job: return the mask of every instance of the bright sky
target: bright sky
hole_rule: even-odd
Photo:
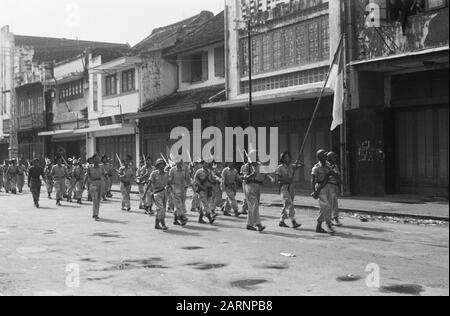
[[[204,9],[217,14],[223,10],[225,0],[162,0],[158,1],[152,0],[1,0],[0,21],[0,26],[9,24],[13,33],[20,35],[26,35],[56,37],[72,39],[88,40],[135,44],[148,36],[154,28],[170,24],[197,14]]]

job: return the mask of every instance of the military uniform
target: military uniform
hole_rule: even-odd
[[[1,193],[3,186],[4,188],[4,175],[5,169],[3,165],[0,165],[0,191]]]
[[[41,181],[41,177],[45,179],[45,175],[44,170],[43,168],[38,166],[38,167],[33,166],[29,169],[28,174],[28,184],[33,197],[34,205],[39,208],[39,202],[42,183]]]
[[[25,185],[25,178],[27,170],[26,166],[22,165],[24,164],[19,164],[17,167],[17,188],[20,194],[21,193],[22,193],[24,185]]]
[[[182,165],[180,169],[177,165],[171,169],[169,173],[169,182],[172,188],[172,192],[174,200],[175,212],[175,219],[185,220],[186,216],[186,194],[190,181],[189,170],[186,166]]]
[[[63,197],[65,190],[65,181],[69,176],[66,166],[62,165],[61,166],[57,165],[54,165],[52,169],[50,176],[51,176],[54,182],[54,186],[56,191],[56,196],[57,204],[60,205],[60,203],[63,199]]]
[[[69,177],[65,179],[66,193],[65,192],[66,196],[68,202],[72,202],[73,194],[74,196],[75,185],[75,181],[73,177],[72,177],[74,166],[72,165],[68,165],[70,166],[65,166],[67,167],[67,171],[69,175]]]
[[[75,187],[75,199],[77,200],[78,204],[81,204],[84,188],[84,184],[85,174],[86,174],[85,170],[81,164],[74,166],[72,173],[72,178],[74,179]]]
[[[93,218],[98,219],[100,207],[101,200],[102,180],[104,176],[104,169],[100,166],[91,165],[87,169],[86,174],[86,178],[85,182],[89,182],[89,186],[90,194],[92,198],[93,206]]]
[[[294,187],[292,183],[283,183],[281,186],[281,197],[283,201],[283,208],[281,214],[280,222],[284,222],[285,220],[289,219],[295,223],[295,218],[296,214],[294,204],[295,195],[295,191]],[[280,178],[292,178],[294,175],[294,170],[293,166],[289,166],[285,164],[281,164],[276,171],[276,175]]]
[[[114,173],[114,169],[111,163],[110,164],[109,162],[104,165],[105,173],[106,188],[107,192],[106,196],[108,197],[112,197],[111,191],[112,187]]]
[[[242,209],[242,213],[245,215],[247,215],[248,211],[248,203],[244,193],[244,197]],[[241,168],[240,173],[240,175],[243,175],[244,169],[246,167],[245,163]],[[245,184],[243,181],[242,186],[242,188],[245,193]]]
[[[222,171],[221,179],[222,177],[222,189],[225,191],[227,198],[225,209],[226,212],[228,212],[232,209],[236,215],[239,215],[239,209],[236,197],[238,183],[240,179],[239,175],[237,170],[227,167]]]
[[[203,223],[203,217],[206,215],[212,225],[214,221],[211,215],[215,208],[213,187],[216,180],[214,175],[210,171],[205,168],[200,168],[196,173],[194,178],[196,190],[198,194],[201,206],[199,222]]]
[[[46,188],[48,195],[49,198],[51,198],[51,195],[53,191],[54,182],[51,176],[51,172],[53,167],[51,164],[47,164],[44,170],[46,181]]]
[[[17,192],[17,177],[18,169],[16,165],[11,164],[8,168],[6,173],[7,175],[8,189],[14,194],[18,193]]]
[[[127,167],[123,166],[119,169],[119,177],[121,184],[120,189],[122,196],[122,210],[129,211],[131,210],[131,205],[130,196],[132,184],[132,181],[134,176],[133,171],[131,167]]]
[[[329,168],[334,172],[334,176],[330,177],[329,183],[330,185],[330,204],[332,216],[333,219],[339,219],[340,214],[339,211],[339,201],[338,203],[340,187],[339,189],[340,178],[339,180],[341,174],[338,166],[336,165],[331,165],[330,163]]]
[[[156,208],[157,213],[156,216],[156,228],[158,228],[161,223],[164,229],[166,227],[165,222],[166,213],[168,200],[168,192],[165,190],[169,183],[169,175],[165,172],[161,172],[160,170],[156,170],[151,173],[149,180],[152,190],[154,201]]]
[[[244,193],[247,200],[248,206],[248,213],[247,226],[252,227],[261,226],[260,212],[259,211],[261,195],[261,187],[266,177],[260,173],[260,169],[259,165],[256,167],[249,163],[248,163],[243,166],[242,171],[243,176],[246,177],[254,173],[254,176],[249,179],[244,181]]]
[[[321,191],[320,190],[319,199],[320,215],[318,219],[318,223],[322,224],[323,223],[331,224],[332,218],[331,202],[332,198],[331,194],[332,190],[332,184],[327,183]],[[320,184],[326,180],[331,170],[328,165],[323,165],[319,162],[313,167],[312,171],[312,175],[316,177],[316,189],[319,188]]]
[[[146,196],[145,191],[146,181],[149,177],[152,171],[149,167],[145,164],[138,169],[136,173],[136,182],[138,186],[140,201],[139,209],[144,209],[146,205]]]

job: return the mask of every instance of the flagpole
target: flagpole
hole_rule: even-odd
[[[338,55],[339,50],[341,49],[341,45],[343,44],[343,34],[340,39],[339,44],[335,53],[332,61],[329,68],[324,84],[320,93],[319,98],[316,104],[316,106],[306,132],[305,135],[303,142],[301,146],[296,164],[297,168],[300,164],[301,158],[302,156],[311,130],[315,119],[317,115],[324,93],[326,89],[327,84],[330,77],[331,71]]]
[[[340,130],[341,150],[341,162],[342,180],[341,189],[342,195],[346,196],[350,196],[351,194],[350,186],[349,163],[347,151],[348,147],[347,120],[346,107],[347,109],[349,95],[348,90],[349,84],[348,80],[347,65],[347,39],[345,25],[346,18],[345,13],[345,2],[341,2],[341,17],[341,29],[343,40],[343,52],[344,68],[343,72],[344,88],[344,103],[342,109],[342,113],[343,123]]]

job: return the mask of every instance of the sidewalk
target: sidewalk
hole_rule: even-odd
[[[449,204],[448,200],[437,201],[415,196],[398,195],[394,196],[388,196],[379,198],[367,197],[348,197],[340,199],[340,210],[345,213],[356,213],[380,216],[388,216],[407,217],[430,220],[449,221]],[[273,207],[282,207],[282,203],[276,190],[269,188],[263,191],[261,202],[264,206]],[[295,200],[295,206],[298,208],[304,208],[318,210],[318,202],[312,198],[305,192],[299,192]],[[244,197],[243,193],[237,193],[237,200],[242,201]],[[113,185],[113,192],[119,192],[119,185]],[[132,193],[137,194],[137,186],[133,186]]]

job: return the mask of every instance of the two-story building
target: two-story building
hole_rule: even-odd
[[[85,127],[87,116],[87,111],[89,84],[87,67],[91,58],[89,53],[94,57],[101,54],[110,58],[116,58],[118,51],[122,53],[129,49],[128,45],[53,38],[16,35],[11,32],[9,26],[1,28],[0,41],[2,48],[0,52],[0,87],[1,91],[0,114],[1,127],[0,138],[0,158],[15,157],[22,157],[26,159],[50,157],[60,151],[68,156],[79,156],[83,148],[81,137],[72,135],[69,131]]]
[[[71,58],[54,64],[53,71],[53,77],[45,82],[45,87],[46,91],[49,95],[49,99],[51,106],[52,118],[48,125],[48,130],[44,132],[39,133],[39,136],[48,138],[47,152],[50,157],[57,155],[80,158],[84,160],[88,154],[87,145],[89,138],[86,131],[90,127],[89,114],[96,87],[92,79],[89,74],[89,68],[99,66],[102,61],[102,54],[107,50],[110,60],[124,53],[129,49],[129,45],[114,44],[110,44],[110,48],[104,47],[91,50],[87,49],[81,54]]]
[[[126,116],[130,120],[137,120],[141,137],[141,153],[148,155],[156,159],[162,154],[166,157],[168,149],[174,142],[169,136],[173,128],[181,126],[193,130],[193,119],[201,119],[208,125],[217,123],[211,111],[201,109],[201,104],[209,102],[213,99],[223,98],[225,94],[224,39],[224,17],[223,13],[216,16],[209,12],[203,12],[196,16],[172,25],[155,30],[152,36],[136,46],[141,50],[140,55],[144,61],[142,104],[140,112]]]
[[[142,97],[141,93],[142,75],[142,58],[133,56],[124,56],[107,61],[103,59],[101,63],[94,60],[93,64],[97,64],[97,66],[91,67],[89,71],[90,75],[90,103],[88,111],[89,119],[89,127],[83,130],[76,131],[75,133],[87,135],[87,151],[89,156],[96,152],[116,160],[116,154],[123,159],[127,155],[132,155],[136,162],[136,157],[140,157],[140,148],[139,143],[140,139],[139,132],[134,121],[130,122],[125,122],[124,117],[126,114],[135,113],[140,109]],[[96,58],[102,58],[101,55]]]
[[[399,1],[379,0],[372,1],[360,0],[345,1],[348,48],[350,67],[351,109],[348,113],[349,137],[352,171],[352,190],[355,195],[411,194],[448,197],[449,157],[448,121],[449,117],[449,19],[448,0]]]
[[[296,159],[302,142],[330,66],[330,61],[340,40],[340,9],[338,1],[305,1],[227,0],[225,11],[225,34],[227,81],[227,101],[202,105],[206,109],[222,109],[226,111],[227,124],[234,126],[278,127],[279,152],[289,150]],[[303,187],[309,188],[311,169],[315,162],[315,153],[319,148],[332,149],[339,153],[340,149],[340,137],[338,129],[334,134],[330,132],[332,118],[333,92],[327,89],[302,159],[303,166],[296,179]],[[250,77],[249,72],[249,41],[251,45],[251,79],[253,101],[250,121],[249,106]],[[246,21],[251,17],[259,23],[252,23],[250,39]]]

